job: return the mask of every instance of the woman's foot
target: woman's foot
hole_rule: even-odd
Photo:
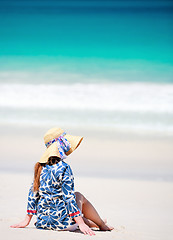
[[[103,231],[110,231],[114,229],[115,228],[107,225],[107,221],[104,221],[102,225],[100,226],[99,227],[100,230]]]
[[[101,228],[99,226],[92,221],[84,217],[83,218],[84,222],[91,228]],[[107,223],[107,220],[105,219],[104,218],[103,222],[106,226]]]

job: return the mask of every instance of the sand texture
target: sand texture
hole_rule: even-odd
[[[167,182],[125,180],[121,179],[85,178],[77,177],[75,180],[76,190],[82,192],[93,204],[103,218],[107,218],[109,224],[116,228],[111,232],[104,232],[96,231],[96,236],[91,237],[95,239],[139,240],[172,240],[173,232],[173,220],[172,216],[173,210],[173,183]],[[29,226],[24,229],[12,229],[9,226],[20,221],[24,218],[26,211],[27,195],[30,184],[32,180],[32,175],[26,174],[2,173],[0,177],[1,186],[0,193],[0,211],[1,215],[0,224],[1,239],[11,239],[16,240],[23,239],[27,240],[32,239],[52,240],[56,239],[69,239],[73,240],[80,239],[90,239],[90,236],[84,236],[80,231],[72,232],[62,232],[46,230],[39,230],[34,227],[35,217],[32,220]]]

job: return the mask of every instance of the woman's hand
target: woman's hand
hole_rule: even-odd
[[[91,236],[96,234],[94,232],[91,228],[89,228],[85,223],[81,223],[79,226],[79,227],[82,233],[83,232],[86,236],[87,234]]]
[[[33,215],[26,215],[25,219],[21,222],[17,224],[12,225],[9,227],[16,228],[24,228],[29,225],[30,222]]]
[[[79,226],[79,227],[81,231],[82,232],[86,235],[89,234],[90,236],[95,235],[94,231],[92,231],[92,229],[86,225],[82,217],[80,216],[76,217],[74,217],[74,219]]]

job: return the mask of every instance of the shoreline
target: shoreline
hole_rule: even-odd
[[[83,135],[84,137],[88,137],[93,139],[97,139],[101,137],[105,139],[116,140],[131,140],[135,139],[140,140],[166,140],[170,141],[169,140],[173,141],[173,134],[171,134],[160,132],[155,132],[143,130],[144,131],[138,130],[140,131],[134,130],[117,129],[113,128],[96,126],[77,126],[71,125],[65,124],[67,125],[62,125],[61,128],[66,130],[71,133],[69,134]],[[57,124],[50,124],[36,125],[32,124],[10,123],[0,123],[1,136],[2,135],[8,135],[9,133],[13,133],[13,134],[17,132],[19,135],[23,135],[24,133],[31,137],[34,136],[38,136],[39,133],[42,138],[43,138],[43,134],[50,128],[55,126],[58,125],[58,121]],[[6,130],[8,127],[8,131]]]

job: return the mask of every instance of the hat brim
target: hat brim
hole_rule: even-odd
[[[44,153],[38,162],[41,163],[46,163],[50,157],[55,156],[59,157],[60,159],[61,157],[58,149],[57,142],[55,142],[49,146]],[[70,150],[66,153],[67,157],[69,155],[79,146],[83,139],[83,137],[78,136],[74,136],[66,134],[65,136],[64,134],[64,138],[65,138],[69,141],[71,146]]]

